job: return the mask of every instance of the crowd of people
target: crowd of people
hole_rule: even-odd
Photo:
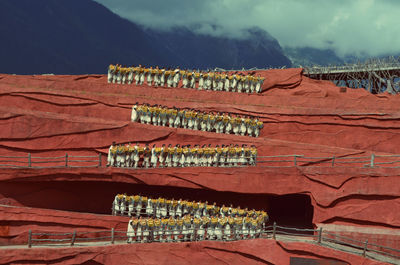
[[[125,194],[117,194],[114,199],[113,204],[113,215],[121,215],[131,217],[127,229],[128,242],[151,242],[155,241],[164,242],[203,240],[234,240],[259,237],[268,221],[268,214],[264,211],[249,210],[231,206],[217,206],[216,203],[210,204],[208,202],[168,199],[159,197],[158,199],[137,195],[129,196]]]
[[[117,145],[114,141],[109,149],[107,161],[107,166],[117,167],[134,168],[142,167],[146,168],[167,167],[208,167],[212,166],[217,167],[255,166],[257,158],[257,149],[254,144],[250,147],[245,144],[241,146],[232,144],[211,147],[211,144],[201,146],[197,144],[193,146],[189,145],[178,145],[172,146],[170,143],[167,147],[164,143],[161,147],[154,145],[151,148],[148,144],[141,146],[137,143],[134,145],[130,144],[124,145]]]
[[[217,216],[222,218],[227,217],[252,217],[257,218],[261,216],[265,223],[269,220],[266,211],[242,209],[241,207],[225,206],[226,205],[217,206],[216,203],[210,204],[208,202],[183,200],[168,199],[159,197],[160,198],[152,198],[145,196],[135,195],[129,196],[125,194],[117,194],[114,199],[112,206],[112,215],[130,216],[128,217],[135,216],[138,218],[142,216],[157,218],[170,218],[168,217],[179,218],[188,215],[198,218],[205,217]]]
[[[246,217],[202,217],[200,218],[187,215],[182,217],[156,218],[139,217],[141,218],[132,217],[128,223],[127,233],[128,243],[137,242],[176,242],[187,241],[210,240],[226,240],[224,241],[256,238],[260,237],[263,231],[263,220],[261,216],[257,218],[248,216]]]
[[[248,116],[241,117],[240,115],[231,116],[226,113],[212,112],[209,113],[195,110],[196,109],[180,109],[175,107],[169,108],[165,106],[158,105],[140,104],[137,103],[132,106],[131,121],[146,124],[150,124],[158,126],[167,126],[176,128],[180,128],[230,134],[233,133],[237,135],[258,137],[263,126],[263,122],[256,118]]]
[[[237,74],[229,74],[229,72],[200,71],[194,70],[186,70],[166,68],[153,67],[147,68],[140,65],[136,67],[124,67],[121,65],[115,64],[117,65],[110,64],[108,70],[108,83],[127,84],[143,85],[146,81],[146,85],[158,87],[158,86],[177,87],[181,84],[181,87],[202,90],[225,91],[244,93],[261,93],[263,83],[265,79],[264,77],[251,75]]]

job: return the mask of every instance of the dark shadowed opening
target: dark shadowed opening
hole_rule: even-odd
[[[119,183],[77,181],[65,182],[17,182],[3,183],[0,187],[0,204],[5,204],[61,210],[105,214],[110,214],[113,200],[116,194],[123,193],[130,195],[138,194],[156,198],[160,197],[201,201],[215,202],[219,205],[230,205],[259,210],[266,210],[270,217],[270,225],[275,221],[278,225],[308,228],[312,228],[313,207],[309,196],[302,194],[277,195],[261,194],[247,194],[231,192],[222,192],[213,190],[197,189],[163,186],[155,186]]]

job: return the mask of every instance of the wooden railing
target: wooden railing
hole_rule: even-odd
[[[29,152],[26,156],[0,156],[0,168],[68,168],[80,167],[78,168],[86,167],[102,167],[102,157],[101,153],[95,156],[81,156],[65,154],[64,156],[52,157],[34,156]]]
[[[382,261],[382,257],[388,257],[394,260],[400,260],[400,250],[393,248],[368,242],[368,240],[362,241],[325,231],[322,228],[318,229],[307,229],[279,226],[274,222],[273,225],[265,227],[261,232],[253,237],[250,236],[243,238],[241,234],[236,234],[234,229],[223,241],[228,241],[247,240],[257,238],[271,238],[275,240],[290,240],[316,244],[334,249],[364,256]],[[36,233],[29,230],[28,235],[27,247],[37,246],[60,245],[61,247],[77,245],[82,242],[86,246],[96,242],[110,243],[113,244],[117,241],[120,243],[127,242],[130,237],[136,238],[129,243],[139,243],[144,241],[136,235],[130,233],[128,237],[127,231],[115,231],[113,227],[111,230],[104,230],[85,232],[79,232],[75,231],[67,233]],[[192,241],[200,241],[196,235],[197,231],[195,227],[190,231],[194,234],[189,241],[187,237],[183,237],[183,230],[180,230],[179,236],[172,240],[173,242]],[[150,231],[145,242],[172,242],[167,240],[160,240],[159,236],[154,236]],[[163,238],[177,235],[174,230],[164,229],[162,233]],[[215,238],[211,239],[207,237],[207,227],[204,235],[201,240],[222,241]]]
[[[294,154],[294,155],[259,156],[257,156],[256,165],[260,167],[343,167],[376,168],[384,167],[389,168],[400,168],[400,155],[378,155],[372,154],[368,156],[352,157],[338,157],[334,156],[330,157],[306,157],[308,156]],[[94,156],[81,156],[65,154],[64,156],[52,157],[34,156],[30,153],[25,156],[0,156],[0,168],[69,168],[102,167],[102,154],[100,153]],[[228,162],[226,166],[230,166]]]

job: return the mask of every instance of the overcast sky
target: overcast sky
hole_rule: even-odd
[[[339,55],[367,53],[372,56],[400,53],[400,0],[96,0],[121,16],[148,27],[165,30],[173,26],[188,25],[205,25],[214,24],[220,26],[216,32],[210,26],[204,26],[199,30],[204,33],[238,37],[238,29],[257,26],[266,30],[284,46],[326,48],[333,48]]]

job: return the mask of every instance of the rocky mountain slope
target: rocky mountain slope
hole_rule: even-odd
[[[39,0],[35,1],[25,0],[5,0],[0,2],[0,32],[2,36],[0,55],[2,62],[0,66],[0,73],[31,74],[46,73],[69,74],[104,73],[106,66],[111,63],[173,66],[180,66],[186,68],[202,68],[213,67],[234,68],[243,67],[290,66],[291,62],[284,54],[278,43],[274,38],[266,37],[267,33],[257,29],[248,29],[249,38],[242,40],[229,39],[204,35],[196,35],[186,28],[179,28],[169,32],[161,32],[145,29],[115,14],[100,4],[91,0]]]

